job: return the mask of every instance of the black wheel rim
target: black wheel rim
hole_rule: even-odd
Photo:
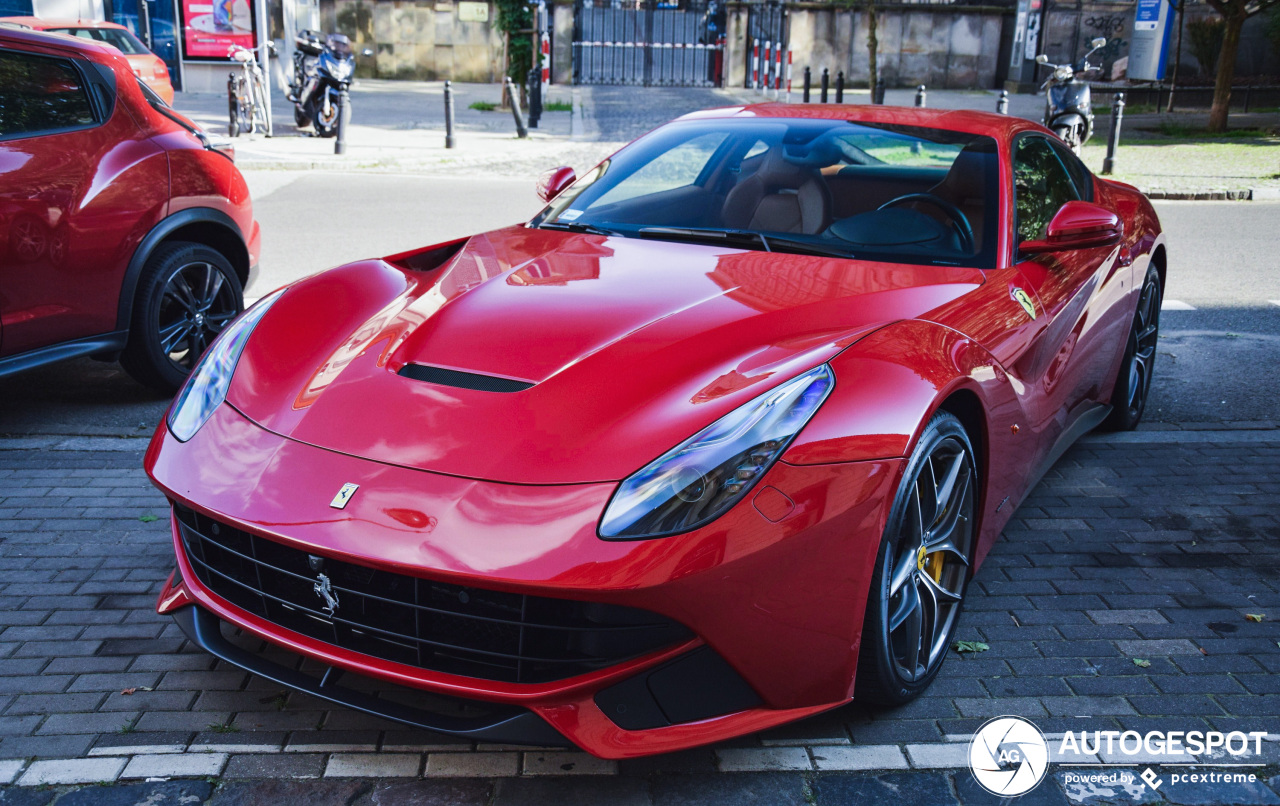
[[[974,492],[972,460],[964,443],[950,436],[935,446],[914,479],[894,547],[892,562],[885,570],[889,577],[885,628],[890,652],[897,675],[906,682],[916,682],[926,677],[940,664],[962,602],[972,553]]]
[[[161,351],[173,365],[188,373],[211,341],[239,312],[239,304],[234,290],[221,271],[210,263],[198,261],[184,265],[172,274],[164,288],[158,312],[158,331]]]
[[[1131,357],[1128,369],[1128,395],[1127,406],[1132,417],[1142,413],[1150,387],[1158,337],[1159,299],[1155,284],[1149,282],[1144,287],[1138,305],[1131,336]]]

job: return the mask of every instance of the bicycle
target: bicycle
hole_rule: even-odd
[[[229,135],[235,138],[241,134],[252,134],[259,129],[269,137],[273,134],[267,112],[265,75],[252,50],[233,44],[228,50],[228,56],[242,66],[240,72],[231,72],[228,77]]]

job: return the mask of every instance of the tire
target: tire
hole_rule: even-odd
[[[876,560],[861,639],[855,693],[860,702],[895,706],[909,701],[925,690],[936,676],[948,652],[967,588],[976,536],[977,467],[970,438],[957,418],[946,412],[939,412],[929,421],[908,463],[892,506]]]
[[[1079,145],[1075,126],[1060,126],[1053,129],[1055,135],[1075,153],[1079,153]]]
[[[320,88],[307,102],[305,106],[306,113],[311,119],[316,135],[322,137],[334,137],[337,133],[338,112],[335,106],[331,118],[327,120],[323,117],[323,107],[319,97],[328,92],[328,88]]]
[[[303,110],[295,105],[294,110],[295,126],[298,128],[306,128],[312,126],[312,121]]]
[[[1111,400],[1112,412],[1102,424],[1103,429],[1113,431],[1126,431],[1135,429],[1142,419],[1150,390],[1156,353],[1162,292],[1159,274],[1155,266],[1150,265],[1139,296],[1132,325],[1127,337],[1125,350]]]
[[[191,242],[176,242],[160,246],[149,259],[140,277],[132,313],[128,342],[121,359],[122,366],[135,380],[156,390],[171,393],[181,385],[213,338],[244,309],[243,291],[239,279],[227,259],[213,248]]]

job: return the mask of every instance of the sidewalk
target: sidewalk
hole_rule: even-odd
[[[455,84],[456,149],[444,149],[443,82],[405,82],[363,79],[352,87],[352,120],[345,156],[333,154],[334,140],[313,137],[294,128],[292,106],[277,89],[273,97],[275,137],[256,136],[236,138],[237,160],[243,168],[353,170],[452,175],[484,174],[529,177],[565,163],[583,172],[637,136],[678,116],[697,109],[773,101],[773,95],[740,89],[654,88],[550,85],[547,101],[572,104],[573,112],[547,112],[527,140],[518,139],[509,110],[479,111],[468,108],[474,102],[499,102],[499,84]],[[1172,114],[1126,115],[1115,178],[1135,184],[1155,198],[1249,199],[1280,198],[1280,136],[1230,136],[1212,139],[1187,134],[1207,123],[1206,111]],[[174,105],[217,135],[226,131],[226,100],[219,94],[179,93]],[[996,91],[928,90],[925,103],[931,108],[995,111],[999,95]],[[1106,111],[1098,111],[1095,135],[1084,149],[1083,159],[1094,171],[1101,170],[1110,123]],[[1280,130],[1280,113],[1232,114],[1234,129]],[[1009,113],[1039,121],[1043,103],[1039,95],[1009,95]],[[894,89],[885,94],[890,105],[913,106],[915,89]],[[864,104],[870,99],[867,90],[848,90],[843,97],[847,104]],[[801,102],[801,92],[795,91],[791,100]]]
[[[953,655],[924,697],[902,708],[879,710],[856,704],[783,728],[698,750],[636,761],[608,762],[567,750],[492,746],[416,731],[281,689],[193,650],[170,620],[154,615],[154,596],[173,563],[165,503],[139,470],[144,439],[0,440],[0,772],[0,803],[42,804],[77,785],[117,781],[119,786],[62,798],[58,805],[176,803],[177,789],[215,804],[346,803],[484,803],[803,804],[992,802],[975,785],[964,760],[968,736],[990,716],[1011,713],[1029,718],[1051,737],[1065,730],[1277,730],[1280,708],[1280,489],[1270,470],[1280,464],[1280,431],[1153,431],[1089,437],[1069,452],[1023,504],[974,581],[957,638],[986,644],[986,651]],[[1280,745],[1272,735],[1254,772],[1260,783],[1144,790],[1116,794],[1065,783],[1061,767],[1024,804],[1182,803],[1280,804]]]

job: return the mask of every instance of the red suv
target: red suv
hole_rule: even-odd
[[[90,41],[30,31],[0,29],[0,376],[76,356],[115,357],[136,380],[167,392],[178,388],[212,338],[244,308],[243,291],[256,272],[259,238],[248,190],[229,149],[211,144],[203,132],[136,79],[126,59],[113,49]]]

